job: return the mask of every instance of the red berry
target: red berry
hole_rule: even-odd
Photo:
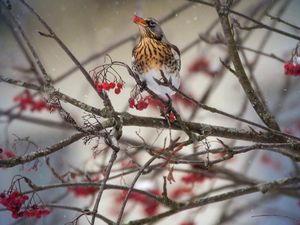
[[[21,100],[21,97],[19,96],[15,96],[13,99],[14,102],[17,102]]]
[[[168,114],[168,118],[171,124],[172,123],[176,120],[176,118],[173,112],[172,111]]]
[[[144,101],[144,108],[146,109],[148,107],[149,103]]]
[[[121,83],[117,83],[117,88],[121,89],[123,86],[123,84]]]
[[[95,194],[98,190],[98,188],[96,187],[87,187],[81,186],[83,187],[78,186],[80,187],[69,187],[68,190],[74,193],[75,196],[78,197],[87,196]]]
[[[109,85],[110,89],[114,89],[115,87],[115,83],[114,82],[110,82]]]
[[[46,102],[42,99],[36,102],[33,102],[32,105],[31,110],[33,111],[38,110],[36,111],[41,111],[42,109],[46,107]]]
[[[141,100],[140,104],[141,104],[142,109],[146,109],[148,106],[148,102],[144,101],[146,100]]]
[[[23,213],[24,217],[31,217],[29,216],[30,212],[27,208],[25,211],[24,209],[24,215]]]
[[[3,153],[7,156],[6,157],[10,159],[16,157],[16,154],[12,151],[8,150]]]
[[[114,90],[115,94],[120,94],[121,90],[120,88],[117,88]]]
[[[147,108],[148,104],[149,103],[147,103],[143,100],[141,100],[137,103],[136,108],[136,109],[141,111],[142,110],[146,108]]]
[[[137,110],[142,111],[143,108],[142,107],[141,103],[139,103],[135,106]]]
[[[103,89],[108,91],[110,88],[110,87],[109,83],[105,82],[102,83]]]
[[[103,90],[103,85],[102,84],[98,84],[96,87],[98,92],[102,92]]]
[[[44,211],[44,215],[46,215],[50,214],[51,210],[49,208],[45,208]]]
[[[15,191],[13,191],[9,196],[9,198],[15,198],[19,196],[19,192]]]
[[[129,98],[128,103],[129,101],[129,106],[130,108],[134,108],[135,104],[135,100],[133,98]]]
[[[23,195],[22,197],[24,201],[25,199],[25,201],[29,199],[29,196],[28,195]]]
[[[17,219],[19,217],[18,212],[12,212],[12,218]]]

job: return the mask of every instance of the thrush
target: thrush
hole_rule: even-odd
[[[180,77],[179,73],[181,65],[180,52],[178,48],[167,40],[161,27],[157,20],[153,18],[143,18],[135,16],[133,20],[138,26],[140,35],[140,39],[138,43],[134,48],[132,52],[132,70],[141,77],[139,78],[146,83],[147,87],[158,95],[163,96],[176,94],[170,87],[167,83],[170,82],[174,87],[179,88],[180,84]]]

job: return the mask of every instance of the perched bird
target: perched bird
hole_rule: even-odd
[[[142,81],[146,82],[148,88],[150,89],[158,95],[165,97],[168,95],[170,96],[176,93],[165,82],[166,78],[174,87],[179,88],[180,84],[180,77],[179,73],[181,65],[180,52],[178,48],[167,40],[157,20],[150,18],[144,19],[135,15],[133,22],[138,25],[140,33],[140,39],[138,43],[134,48],[132,52],[132,68],[135,73],[139,75]]]

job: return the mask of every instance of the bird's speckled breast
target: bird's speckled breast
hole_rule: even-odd
[[[142,38],[135,48],[133,50],[133,57],[132,66],[134,71],[141,75],[147,72],[152,69],[165,70],[167,69],[171,74],[179,70],[180,66],[180,60],[176,59],[173,53],[171,46],[164,42],[160,41],[150,38],[144,37],[146,38]]]

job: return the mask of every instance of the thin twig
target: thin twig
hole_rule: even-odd
[[[274,20],[281,23],[291,27],[297,30],[300,30],[300,27],[295,25],[291,23],[286,21],[287,20],[284,20],[277,16],[273,16],[269,14],[265,15],[270,18],[272,20]]]
[[[98,212],[98,208],[104,191],[105,190],[105,186],[107,182],[111,172],[112,168],[117,157],[117,155],[120,150],[118,143],[115,137],[109,137],[109,135],[106,139],[106,144],[111,147],[112,151],[111,157],[105,170],[105,175],[100,184],[99,192],[98,192],[94,206],[92,212],[93,212],[92,216],[91,225],[94,225],[97,212]]]
[[[256,24],[261,26],[262,27],[266,29],[271,30],[274,32],[296,40],[300,41],[300,37],[296,35],[289,33],[279,29],[274,28],[256,20],[248,16],[231,9],[228,9],[228,13],[229,12],[236,15],[251,21]],[[190,0],[188,1],[200,3],[211,7],[215,7],[215,4],[213,3],[208,2],[201,0]]]
[[[45,148],[44,150],[40,150],[35,152],[29,153],[23,156],[17,157],[7,160],[0,160],[0,168],[5,168],[12,167],[32,161],[38,158],[46,156],[55,152],[79,140],[88,134],[82,133],[76,133],[74,134],[68,138],[50,146]]]
[[[117,220],[116,225],[119,225],[121,223],[125,208],[130,195],[131,194],[135,184],[146,168],[150,166],[153,161],[157,158],[156,154],[155,156],[151,157],[140,169],[134,178],[134,179],[131,184],[127,192],[124,200],[120,210],[119,215]]]

